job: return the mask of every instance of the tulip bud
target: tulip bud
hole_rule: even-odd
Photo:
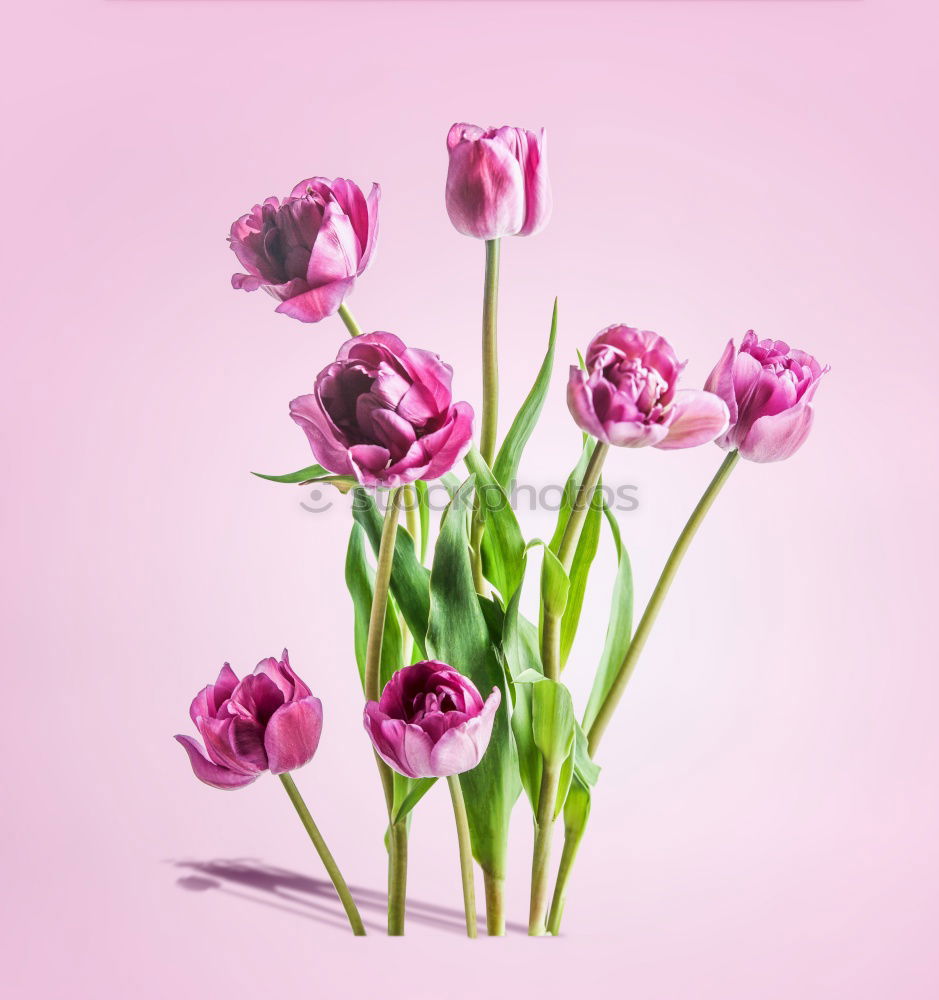
[[[317,375],[313,393],[293,400],[290,405],[291,418],[304,430],[317,461],[334,474],[353,477],[364,486],[394,487],[421,480],[434,480],[447,473],[466,452],[471,444],[473,410],[467,402],[452,403],[451,385],[452,368],[431,352],[409,348],[397,337],[388,333],[371,333],[343,342],[336,361]]]
[[[473,682],[448,665],[437,661],[423,661],[396,671],[386,685],[378,702],[368,701],[364,713],[364,724],[376,751],[388,765],[398,772],[412,778],[445,777],[467,771],[477,766],[489,745],[495,715],[501,700],[501,692],[496,687],[484,702]]]
[[[662,449],[687,448],[712,441],[726,430],[728,423],[728,408],[718,395],[707,391],[675,388],[683,366],[669,343],[657,334],[615,324],[599,333],[589,345],[584,368],[571,367],[567,395],[569,410],[580,428],[605,444],[623,447],[653,446]]]
[[[507,127],[483,129],[473,125],[459,123],[452,126],[447,138],[449,165],[446,186],[446,205],[451,222],[460,233],[487,241],[509,235],[531,235],[545,226],[551,214],[551,195],[547,172],[544,128],[539,134],[519,128]]]
[[[351,292],[355,281],[368,267],[377,240],[379,187],[374,183],[367,200],[357,185],[348,180],[314,177],[300,182],[286,199],[269,198],[233,223],[229,239],[232,250],[249,274],[233,274],[232,287],[250,291],[262,288],[281,303],[275,310],[305,322],[316,322],[334,313]]]
[[[743,458],[762,463],[782,460],[790,457],[802,446],[811,429],[814,412],[810,405],[821,378],[830,368],[821,367],[815,358],[803,351],[791,349],[785,342],[769,340],[758,341],[752,329],[744,336],[739,352],[735,352],[733,340],[729,342],[720,360],[706,382],[706,388],[720,396],[725,402],[730,412],[730,427],[715,443],[726,450],[737,449]]]
[[[321,703],[290,667],[287,650],[283,650],[281,661],[269,658],[260,662],[253,673],[240,680],[226,662],[215,683],[204,688],[191,703],[190,715],[205,744],[204,751],[197,741],[185,735],[175,737],[188,753],[195,776],[205,783],[220,789],[233,789],[250,784],[266,770],[280,774],[299,768],[312,759],[317,749],[322,729],[323,712]]]

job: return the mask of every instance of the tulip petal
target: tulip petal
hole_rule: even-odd
[[[567,402],[569,410],[576,424],[584,431],[600,441],[608,443],[606,432],[597,417],[593,404],[592,391],[586,372],[577,366],[571,366],[567,390]]]
[[[305,433],[316,460],[330,472],[339,475],[353,475],[353,468],[349,459],[348,450],[338,442],[328,417],[323,411],[315,395],[309,394],[293,399],[289,405],[290,416]]]
[[[187,753],[195,776],[201,781],[213,787],[224,790],[229,790],[244,787],[256,780],[260,772],[256,774],[239,774],[229,769],[215,764],[206,758],[199,744],[190,737],[183,735],[176,735],[175,739],[183,746]]]
[[[321,226],[310,254],[305,278],[312,287],[316,287],[354,277],[358,268],[359,254],[357,240],[352,222],[337,202],[330,202],[326,208]]]
[[[466,235],[487,240],[518,233],[525,221],[525,189],[521,167],[508,146],[500,140],[481,139],[459,143],[451,149],[446,186],[446,205],[451,222],[458,231]]]
[[[471,769],[478,764],[488,747],[491,737],[495,716],[501,702],[501,693],[498,688],[494,688],[487,699],[480,714],[459,726],[448,730],[432,749],[430,764],[431,772],[434,776],[442,777],[460,773]]]
[[[688,389],[677,391],[671,409],[672,417],[667,430],[667,436],[653,446],[663,450],[677,449],[698,446],[712,441],[726,431],[729,421],[728,407],[722,398],[709,391]]]
[[[451,408],[450,417],[444,428],[419,440],[424,455],[430,460],[426,469],[420,478],[430,481],[439,478],[452,469],[455,464],[462,459],[469,449],[472,439],[474,411],[468,402],[458,402]]]
[[[526,141],[522,164],[525,187],[525,220],[517,235],[524,236],[533,235],[542,229],[549,221],[552,209],[552,198],[547,169],[546,130],[542,127],[540,137],[531,132],[523,132]]]
[[[377,243],[378,237],[379,205],[381,192],[380,185],[373,183],[366,202],[367,220],[367,227],[364,246],[361,251],[360,260],[356,274],[362,275],[370,264]]]
[[[206,687],[199,692],[193,700],[190,707],[190,717],[195,725],[199,717],[210,718],[216,717],[223,703],[230,698],[238,683],[238,677],[227,662],[222,667],[215,683]]]
[[[716,394],[724,401],[728,409],[730,426],[734,425],[738,418],[738,410],[734,382],[734,370],[735,354],[734,341],[730,338],[717,364],[708,377],[704,385],[705,390]]]
[[[305,322],[317,322],[335,313],[354,286],[354,277],[330,282],[281,302],[275,311]]]
[[[323,710],[321,700],[312,695],[285,705],[277,710],[268,723],[265,731],[264,742],[269,768],[273,774],[279,774],[299,768],[311,760],[317,750],[323,726]]]
[[[779,461],[791,457],[804,443],[812,427],[814,412],[812,406],[800,401],[796,406],[773,415],[762,416],[755,420],[738,448],[742,457],[753,462],[764,463]]]

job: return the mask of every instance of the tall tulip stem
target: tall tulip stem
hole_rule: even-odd
[[[546,924],[549,896],[549,874],[552,836],[555,816],[555,810],[560,776],[557,770],[544,765],[542,774],[537,813],[535,820],[529,919],[528,933],[532,936],[540,936],[546,934]]]
[[[482,332],[482,356],[483,404],[480,443],[480,451],[485,462],[491,467],[495,456],[498,424],[498,405],[499,401],[497,328],[500,252],[500,239],[486,240],[486,261],[484,285]]]
[[[333,884],[345,911],[354,935],[364,937],[366,933],[361,917],[347,885],[312,816],[290,774],[282,773],[279,777]]]
[[[457,832],[467,936],[474,939],[477,935],[474,870],[468,821],[459,775],[452,775],[447,778],[451,797]]]
[[[572,504],[570,513],[558,547],[557,556],[565,571],[569,574],[587,511],[593,499],[594,494],[609,447],[604,442],[596,441],[577,492]],[[545,676],[553,680],[559,679],[561,670],[561,617],[549,614],[544,608],[542,635],[542,659]]]
[[[365,693],[368,701],[378,701],[381,693],[380,671],[383,636],[398,525],[402,487],[398,487],[390,491],[384,518],[377,561],[365,656]],[[394,805],[394,776],[389,766],[376,753],[376,759],[383,786],[390,823],[389,858],[388,935],[400,935],[404,933],[408,844],[406,820],[395,824],[392,820]]]
[[[598,712],[587,733],[590,755],[594,754],[628,683],[679,567],[697,531],[738,461],[739,453],[733,449],[727,455],[693,511],[677,540],[667,560],[626,653],[624,659]]]
[[[353,315],[346,305],[343,302],[338,308],[338,314],[348,330],[351,337],[356,337],[360,336],[364,333],[356,321]]]

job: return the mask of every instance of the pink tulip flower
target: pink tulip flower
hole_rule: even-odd
[[[399,338],[389,333],[377,332],[344,341],[335,360],[317,376],[313,393],[296,398],[290,404],[290,415],[305,432],[317,461],[333,474],[354,476],[364,486],[396,487],[419,479],[432,480],[444,475],[469,450],[472,434],[473,408],[466,402],[451,403],[452,368],[431,352],[407,347]]]
[[[306,322],[316,322],[334,313],[351,292],[355,281],[368,267],[377,239],[380,187],[374,183],[367,199],[357,185],[347,179],[314,177],[300,182],[283,202],[272,196],[233,223],[229,239],[232,250],[248,273],[232,275],[232,287],[250,291],[262,288],[281,302],[276,311]]]
[[[448,665],[437,661],[424,661],[399,669],[387,683],[378,702],[368,701],[364,713],[364,724],[376,751],[389,766],[400,773],[413,778],[444,777],[470,770],[480,762],[489,744],[495,715],[501,700],[501,692],[496,687],[484,702],[473,682]]]
[[[195,776],[205,783],[220,789],[240,788],[254,781],[266,770],[279,774],[297,769],[311,760],[319,744],[323,719],[322,704],[291,668],[286,648],[280,661],[272,657],[261,661],[253,673],[240,680],[226,662],[215,683],[207,686],[193,699],[190,715],[205,744],[204,750],[196,740],[184,735],[174,737],[187,751]]]
[[[687,448],[712,441],[727,429],[729,417],[727,407],[720,397],[708,391],[675,388],[683,366],[666,340],[654,333],[614,324],[599,333],[590,344],[586,357],[586,369],[571,366],[567,395],[569,409],[579,427],[602,443],[623,447],[652,446],[661,449]]]
[[[530,236],[545,226],[551,214],[551,195],[546,164],[546,138],[544,128],[539,134],[510,126],[484,129],[474,125],[459,123],[453,125],[447,137],[449,165],[446,187],[446,205],[451,222],[458,231],[466,235],[487,240],[509,235]]]
[[[707,380],[706,388],[720,396],[729,407],[730,427],[716,442],[724,450],[737,449],[742,457],[751,461],[765,463],[787,459],[801,447],[811,430],[814,413],[811,403],[821,378],[830,368],[821,367],[814,357],[802,351],[790,349],[786,342],[769,340],[758,341],[752,329],[744,336],[739,352],[735,352],[733,340],[729,341],[721,358]]]

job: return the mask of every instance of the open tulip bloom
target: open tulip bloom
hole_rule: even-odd
[[[793,457],[811,434],[815,393],[828,367],[787,343],[746,333],[738,350],[730,339],[703,387],[693,384],[669,339],[636,326],[612,324],[588,341],[576,323],[585,357],[570,367],[566,395],[572,434],[555,444],[568,484],[550,541],[528,537],[507,498],[526,446],[551,395],[558,313],[555,302],[545,354],[522,406],[500,434],[497,337],[500,246],[503,237],[534,235],[549,224],[551,199],[544,130],[459,124],[448,132],[444,206],[456,232],[484,242],[485,256],[481,328],[482,398],[477,409],[453,396],[454,371],[443,359],[453,346],[433,330],[363,333],[344,302],[372,260],[378,227],[379,187],[366,196],[352,181],[313,177],[296,185],[287,199],[269,198],[232,224],[230,246],[246,271],[233,276],[236,289],[266,289],[279,303],[276,311],[309,324],[337,314],[350,336],[337,348],[322,346],[312,372],[299,372],[288,414],[304,433],[316,464],[264,479],[293,484],[323,483],[353,494],[344,577],[352,600],[353,632],[348,642],[332,641],[328,667],[360,678],[364,726],[381,780],[347,795],[383,794],[388,825],[375,831],[376,846],[388,859],[388,934],[404,934],[410,821],[439,779],[445,779],[453,808],[467,935],[476,936],[475,869],[482,870],[488,934],[504,934],[509,825],[523,790],[534,825],[528,920],[529,934],[557,934],[599,775],[597,753],[691,542],[740,459],[769,464]],[[216,789],[241,789],[269,771],[280,778],[331,878],[355,933],[365,932],[353,899],[290,774],[315,756],[323,729],[323,706],[291,667],[286,651],[239,679],[229,665],[193,699],[189,714],[201,739],[178,735],[196,777]],[[655,461],[679,462],[681,451],[713,444],[726,453],[678,537],[635,628],[632,620],[633,586],[626,537],[604,499],[600,479],[605,462],[624,463],[633,448],[675,453]],[[585,707],[578,709],[561,673],[592,667],[576,642],[582,613],[607,636]],[[606,623],[582,597],[605,523],[617,561]],[[431,509],[428,483],[441,479],[450,501],[438,520]],[[534,578],[538,613],[529,617],[521,591]],[[562,812],[564,844],[558,861],[552,838]],[[346,711],[337,724],[361,735],[361,723]],[[713,360],[720,346],[708,343],[700,356]]]

